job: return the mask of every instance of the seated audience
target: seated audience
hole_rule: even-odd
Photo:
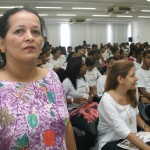
[[[124,140],[125,138],[127,139],[134,145],[141,150],[150,150],[150,146],[149,146],[142,141],[139,137],[134,134],[137,133],[137,125],[147,132],[150,132],[150,127],[147,125],[145,123],[141,118],[138,113],[137,102],[135,91],[135,87],[137,79],[135,75],[135,71],[134,64],[131,62],[127,60],[119,60],[113,64],[108,74],[106,82],[105,91],[98,108],[100,116],[97,130],[98,128],[98,142],[99,150],[123,150],[123,148],[119,147],[117,144]]]

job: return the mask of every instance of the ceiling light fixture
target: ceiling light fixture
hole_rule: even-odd
[[[6,9],[19,8],[23,8],[23,6],[1,6],[0,9]]]
[[[75,9],[82,10],[80,9],[85,10],[95,10],[97,8],[92,8],[80,7],[72,7],[72,9]]]
[[[150,18],[150,16],[138,16],[138,18]]]
[[[40,16],[48,16],[48,14],[37,14]]]
[[[118,15],[115,17],[119,17],[130,18],[134,16],[128,16],[122,15]]]
[[[55,14],[58,16],[76,16],[76,14]]]
[[[109,17],[111,15],[91,15],[94,17]]]
[[[62,7],[41,7],[38,6],[34,8],[43,9],[62,9]]]
[[[146,12],[150,12],[150,10],[142,10],[140,11]]]

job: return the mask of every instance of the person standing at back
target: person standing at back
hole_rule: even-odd
[[[36,12],[28,8],[15,8],[5,12],[3,16],[0,19],[0,46],[3,53],[3,58],[4,62],[2,67],[0,71],[0,149],[3,150],[17,149],[48,150],[76,150],[72,128],[70,123],[66,105],[64,102],[64,96],[61,83],[60,82],[57,75],[51,70],[47,70],[37,67],[37,60],[39,56],[41,49],[43,38],[42,39],[43,27],[43,22]]]

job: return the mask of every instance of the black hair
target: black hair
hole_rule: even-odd
[[[84,47],[80,45],[79,44],[76,48],[75,46],[75,52],[77,52],[82,49],[84,49]]]
[[[56,71],[56,73],[58,76],[61,82],[64,82],[62,81],[66,78],[66,74],[64,69],[62,68],[58,68]]]
[[[71,58],[70,58],[67,64],[66,71],[66,77],[68,77],[72,83],[75,89],[77,89],[77,81],[76,83],[77,79],[78,75],[79,75],[80,69],[82,65],[82,57],[73,57]]]
[[[57,53],[57,51],[61,51],[62,53],[61,47],[56,47],[51,51],[51,55],[52,53],[53,55]]]
[[[116,57],[110,57],[107,59],[107,63],[108,63],[112,60],[118,61],[119,59]]]
[[[42,35],[43,36],[44,29],[45,27],[45,23],[43,19],[39,16],[37,12],[29,8],[25,7],[21,8],[16,8],[10,9],[5,12],[1,18],[0,16],[0,36],[1,38],[5,38],[6,35],[9,29],[10,24],[9,22],[9,18],[13,15],[23,10],[28,11],[26,12],[30,12],[36,15],[39,19],[41,25],[41,29]],[[0,53],[1,57],[3,60],[3,64],[0,65],[0,69],[4,67],[6,64],[6,58],[5,53]]]
[[[133,44],[133,45],[130,46],[130,51],[128,57],[132,56],[133,54],[134,53],[135,53],[138,48],[137,46]]]
[[[95,60],[91,57],[87,57],[85,62],[86,66],[94,66],[95,64]]]
[[[124,54],[124,50],[122,49],[120,49],[120,54]]]
[[[144,48],[138,48],[135,52],[136,57],[142,53],[140,52],[144,52]]]
[[[92,50],[89,52],[89,56],[92,56],[97,53],[98,54],[100,52],[99,49],[94,49],[96,50]]]
[[[119,49],[117,46],[113,46],[111,49],[111,52],[114,53]]]
[[[148,55],[146,54],[150,54],[150,50],[147,50],[143,52],[143,56],[144,58]]]

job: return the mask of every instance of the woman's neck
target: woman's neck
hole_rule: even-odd
[[[115,89],[111,91],[113,92],[110,92],[112,97],[121,105],[126,105],[129,103],[128,99],[127,90],[126,90],[120,86]]]
[[[8,62],[4,68],[4,71],[6,74],[8,78],[8,80],[10,80],[20,82],[27,82],[34,81],[35,78],[37,73],[37,68],[36,66],[31,64],[29,65],[30,64],[22,65],[9,65]]]

